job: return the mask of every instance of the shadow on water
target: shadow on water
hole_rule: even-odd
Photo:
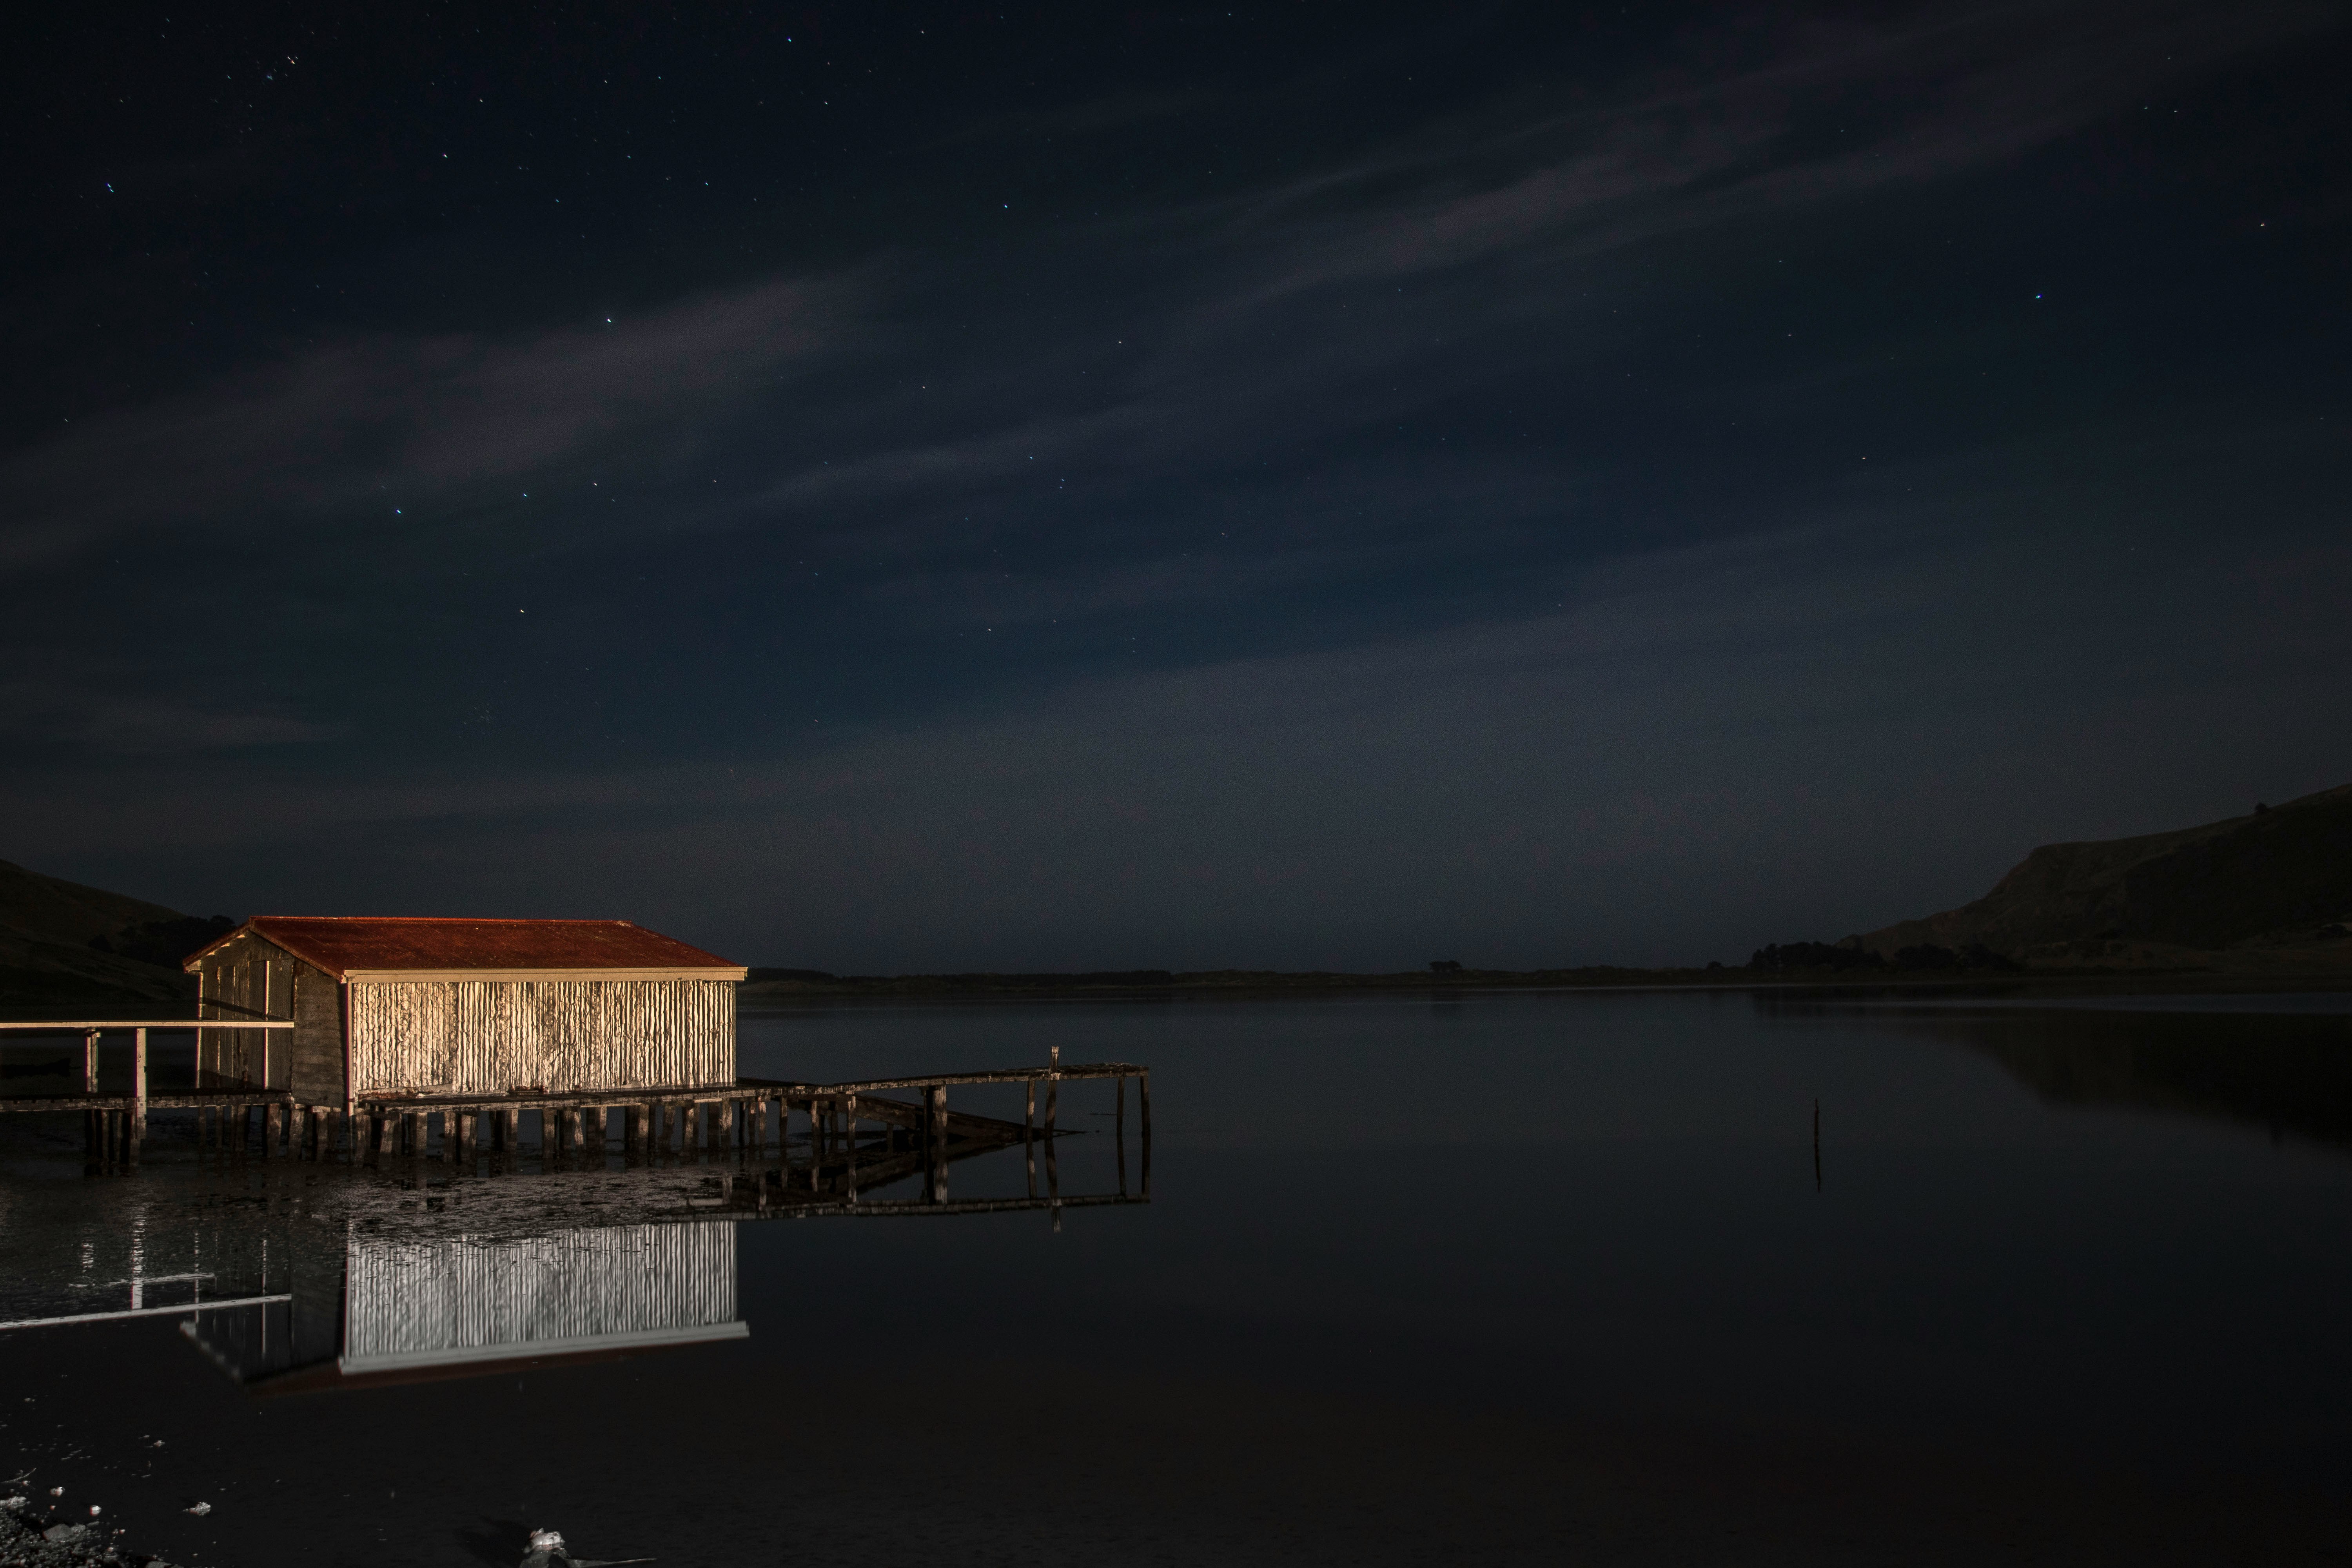
[[[1765,992],[1754,995],[1759,1012],[1777,1022],[1812,1024],[1843,1021],[1965,1047],[1990,1058],[2049,1104],[2080,1108],[2126,1108],[2178,1114],[2266,1131],[2275,1142],[2292,1136],[2352,1153],[2352,1016],[2323,1014],[2210,1014],[2082,1006],[1981,1005],[1957,995],[1936,1006],[1898,1005],[1890,1000],[1798,996]]]

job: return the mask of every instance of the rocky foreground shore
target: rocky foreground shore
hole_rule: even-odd
[[[163,1559],[123,1548],[117,1542],[118,1531],[97,1518],[74,1518],[63,1511],[45,1514],[27,1497],[13,1496],[0,1500],[0,1568],[171,1568]]]

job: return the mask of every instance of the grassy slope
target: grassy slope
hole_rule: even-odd
[[[2153,962],[2204,954],[2229,956],[2228,967],[2333,967],[2352,963],[2352,945],[2326,928],[2352,925],[2352,784],[2302,798],[2266,812],[2171,832],[2120,840],[2043,846],[2008,873],[1987,896],[1961,908],[1849,939],[1882,954],[1921,942],[1956,948],[1980,942],[1999,952],[2041,963],[2138,957]]]
[[[97,950],[92,939],[115,939],[140,928],[186,919],[163,906],[49,877],[0,860],[0,1005],[50,1006],[121,1000],[152,1001],[179,998],[193,994],[189,980],[175,969]]]

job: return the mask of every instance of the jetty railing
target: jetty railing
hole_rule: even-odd
[[[0,1021],[0,1034],[77,1034],[83,1039],[79,1092],[66,1095],[0,1096],[0,1111],[83,1111],[91,1155],[101,1163],[136,1164],[151,1110],[187,1110],[225,1113],[232,1108],[259,1105],[270,1109],[292,1104],[289,1092],[249,1084],[192,1087],[190,1092],[157,1094],[151,1089],[149,1050],[151,1033],[226,1028],[289,1031],[296,1026],[291,1019],[237,1016],[193,1020],[84,1019],[34,1021]],[[100,1037],[128,1032],[133,1037],[131,1088],[126,1094],[103,1094],[98,1091]]]

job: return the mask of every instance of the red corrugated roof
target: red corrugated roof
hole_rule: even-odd
[[[355,971],[429,971],[739,970],[740,964],[623,921],[373,917],[310,917],[259,916],[242,926],[341,980]],[[216,942],[184,962],[191,972]]]

